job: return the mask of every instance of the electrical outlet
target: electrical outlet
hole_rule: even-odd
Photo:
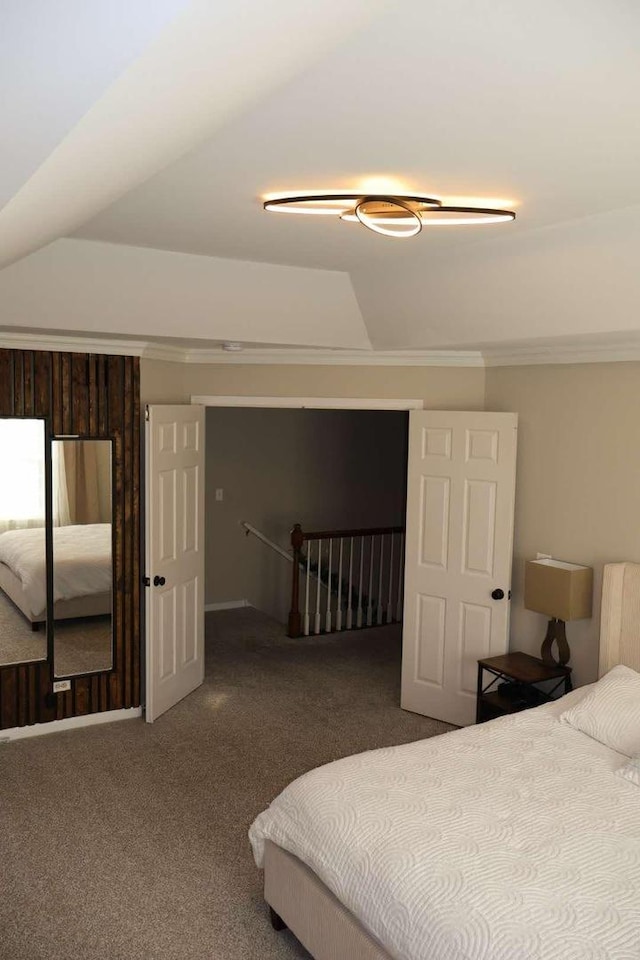
[[[544,560],[549,559],[549,560],[553,559],[551,555],[544,553],[540,553],[539,551],[536,555],[536,560]]]
[[[58,693],[68,691],[71,689],[71,680],[62,680],[60,681],[54,681],[53,686],[53,692]]]

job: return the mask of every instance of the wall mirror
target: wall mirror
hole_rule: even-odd
[[[110,670],[113,664],[113,578],[112,469],[113,459],[112,440],[57,438],[52,441],[52,508],[53,532],[52,555],[54,676],[61,677]]]
[[[0,417],[0,664],[6,664],[47,659],[46,500],[46,431],[44,419]]]

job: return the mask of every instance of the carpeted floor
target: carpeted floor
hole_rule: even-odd
[[[308,956],[288,931],[277,934],[271,929],[261,893],[261,876],[252,861],[246,834],[251,821],[289,781],[310,768],[354,752],[434,735],[448,729],[444,724],[399,710],[400,635],[397,626],[295,641],[287,639],[280,625],[249,608],[207,615],[207,674],[205,685],[150,726],[137,719],[0,745],[0,957],[4,960],[284,960]]]
[[[33,631],[26,619],[6,595],[0,589],[0,664],[6,664],[36,660],[46,659],[47,651],[47,643],[45,631],[41,625],[38,631]]]
[[[57,676],[67,676],[73,674],[109,669],[112,659],[111,616],[101,616],[59,621],[55,622],[55,667]],[[33,631],[29,622],[11,601],[0,591],[0,665],[46,659],[47,651],[46,629],[42,623],[37,631]]]
[[[55,670],[57,676],[68,676],[74,674],[110,669],[112,661],[112,624],[110,615],[56,621],[54,634],[55,654]]]

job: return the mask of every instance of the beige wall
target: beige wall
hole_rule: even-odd
[[[224,395],[394,398],[421,399],[432,409],[463,409],[482,410],[484,404],[485,368],[415,367],[292,365],[191,364],[186,367],[185,387],[190,395]]]
[[[265,409],[210,408],[207,412],[206,465],[206,603],[243,599],[284,622],[289,610],[291,565],[253,537],[247,537],[239,522],[246,519],[281,546],[289,547],[291,526],[298,521],[308,530],[324,530],[350,527],[391,526],[405,523],[407,413],[396,412],[275,410]],[[224,489],[224,501],[215,501],[215,488]]]
[[[482,367],[461,368],[441,367],[291,365],[189,364],[142,358],[141,363],[141,402],[189,402],[191,395],[254,396],[295,396],[398,399],[422,399],[426,406],[435,409],[484,409],[485,371]]]
[[[595,567],[594,618],[566,625],[576,682],[584,683],[596,678],[597,669],[601,576],[603,563],[627,560],[640,561],[640,404],[640,362],[495,368],[487,370],[486,409],[518,412],[519,428],[511,647],[537,654],[545,629],[545,618],[522,608],[523,562],[541,552],[562,559],[591,565]]]
[[[140,365],[140,381],[141,403],[189,403],[190,393],[185,386],[185,373],[188,369],[187,364],[142,358]]]

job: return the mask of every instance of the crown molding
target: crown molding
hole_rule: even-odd
[[[485,367],[494,367],[528,365],[556,365],[640,361],[640,336],[631,334],[625,337],[613,337],[606,342],[584,338],[582,343],[552,343],[523,345],[519,347],[505,347],[485,348],[482,352]]]
[[[146,341],[110,339],[99,337],[90,337],[52,334],[7,332],[0,331],[0,347],[14,349],[34,350],[56,352],[70,352],[104,354],[131,356],[144,356],[148,345]]]
[[[144,348],[140,356],[146,359],[161,360],[172,362],[187,362],[190,351],[182,347],[178,347],[157,342],[149,342],[144,344]]]
[[[377,351],[300,348],[248,348],[238,351],[226,351],[222,347],[206,348],[185,348],[159,342],[55,334],[0,331],[0,347],[16,349],[123,355],[175,362],[210,364],[316,365],[423,366],[484,367],[483,355],[478,351]]]
[[[221,348],[188,350],[186,358],[186,363],[237,364],[246,365],[255,364],[284,365],[413,366],[481,367],[485,365],[482,355],[479,351],[429,351],[425,350],[387,351],[338,350],[316,349],[248,348],[238,351],[226,351]]]
[[[344,350],[334,349],[253,347],[231,352],[219,347],[199,348],[176,346],[169,343],[100,337],[9,331],[0,331],[0,348],[119,355],[179,363],[225,365],[316,365],[442,367],[488,367],[640,361],[640,334],[619,335],[608,338],[582,338],[581,342],[552,341],[506,346],[486,347],[480,350]]]

